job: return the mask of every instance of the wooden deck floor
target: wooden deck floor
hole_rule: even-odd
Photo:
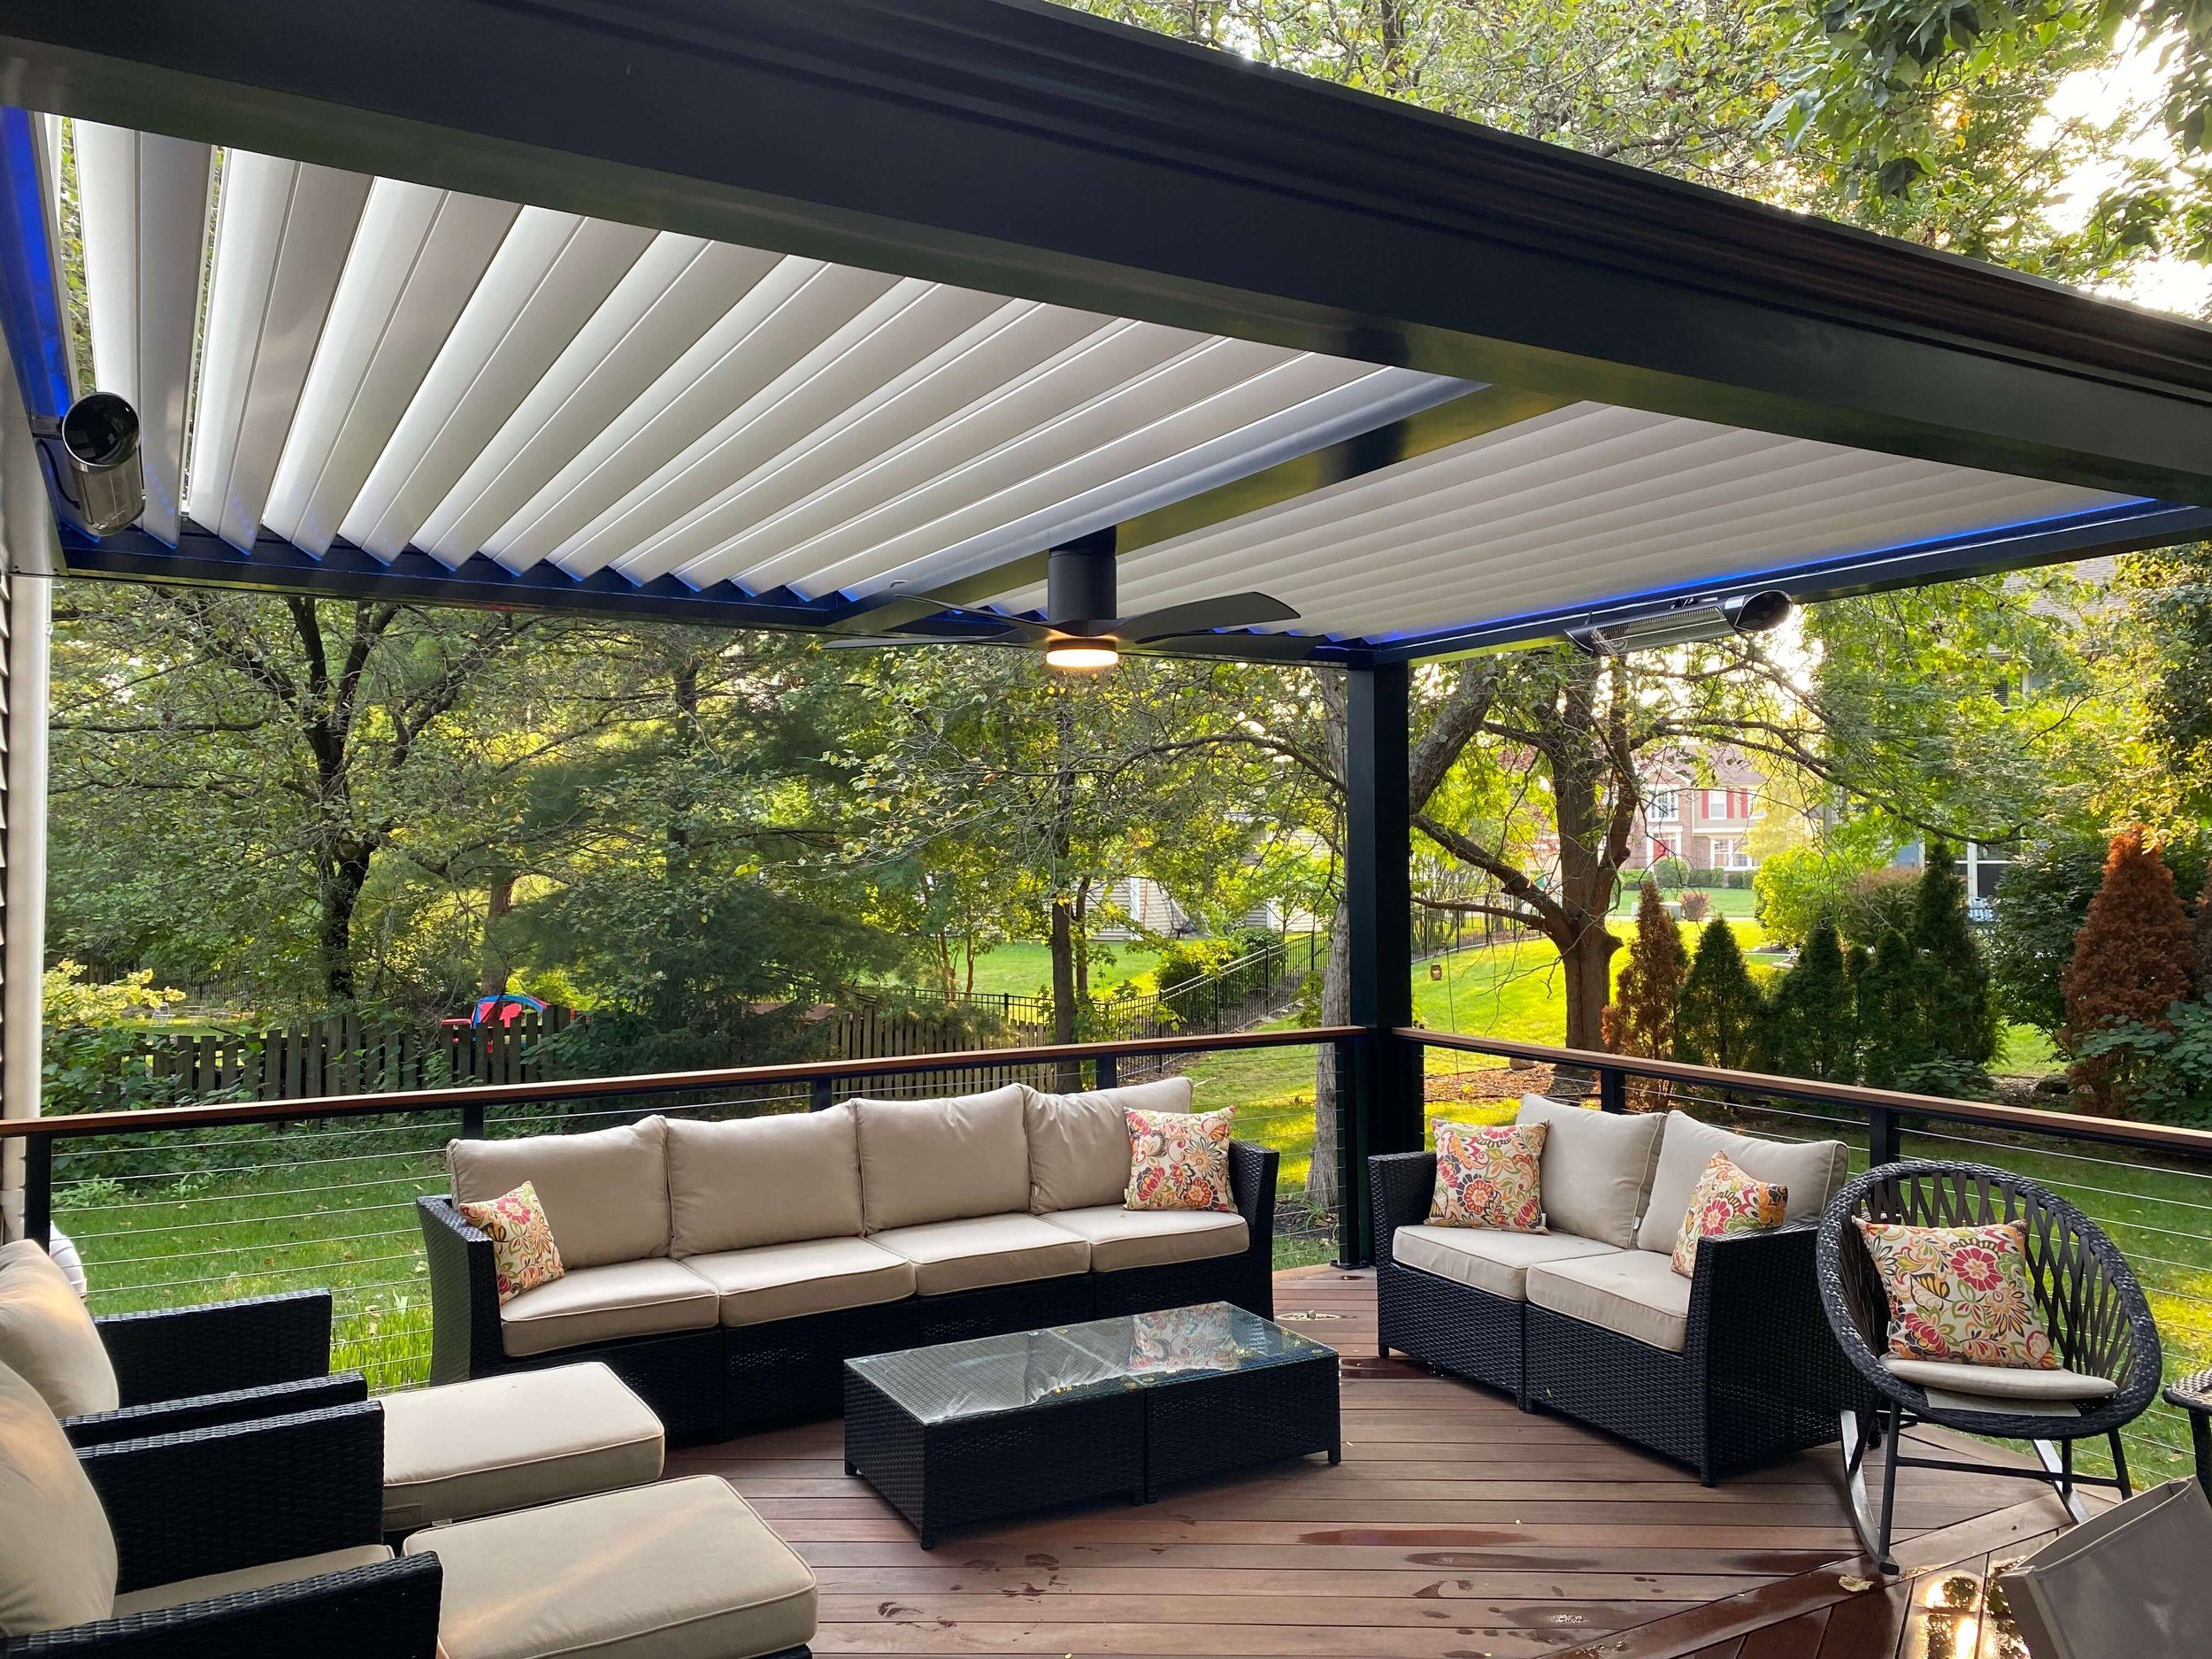
[[[1832,1452],[1816,1452],[1706,1490],[1686,1471],[1555,1417],[1523,1415],[1502,1395],[1376,1356],[1372,1276],[1319,1268],[1278,1276],[1278,1318],[1343,1354],[1344,1463],[1336,1469],[1316,1458],[1168,1494],[1152,1506],[1087,1508],[954,1535],[925,1555],[904,1523],[842,1467],[840,1425],[815,1424],[671,1454],[670,1474],[722,1473],[815,1568],[822,1587],[818,1655],[1205,1655],[1209,1659],[1338,1655],[1371,1659],[2017,1659],[1992,1632],[1979,1632],[1979,1581],[1991,1561],[2014,1557],[2063,1521],[2055,1500],[2024,1482],[1908,1471],[1901,1486],[1903,1578],[1872,1585],[1847,1523]]]

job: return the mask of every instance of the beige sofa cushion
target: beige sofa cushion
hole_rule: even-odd
[[[1083,1273],[1090,1265],[1090,1245],[1083,1239],[1027,1214],[1007,1214],[910,1226],[875,1234],[872,1242],[913,1263],[918,1294],[926,1295]]]
[[[1248,1230],[1242,1216],[1233,1212],[1176,1210],[1132,1211],[1114,1203],[1048,1214],[1040,1218],[1088,1241],[1089,1264],[1092,1271],[1107,1272],[1233,1256],[1241,1253],[1248,1245]]]
[[[1192,1110],[1193,1087],[1189,1079],[1178,1076],[1115,1088],[1057,1095],[1025,1088],[1025,1118],[1030,1158],[1030,1210],[1040,1214],[1119,1204],[1130,1180],[1132,1158],[1125,1114],[1127,1110],[1188,1113]]]
[[[57,1417],[112,1410],[119,1404],[117,1379],[92,1318],[69,1280],[36,1242],[26,1239],[0,1248],[0,1361],[38,1391]]]
[[[1531,1266],[1615,1253],[1615,1246],[1563,1233],[1525,1233],[1424,1225],[1401,1227],[1391,1237],[1394,1261],[1503,1299],[1526,1300],[1525,1280]]]
[[[899,1301],[915,1294],[915,1270],[907,1258],[862,1239],[821,1239],[687,1258],[685,1265],[712,1286],[719,1297],[719,1320],[725,1325],[739,1326]]]
[[[700,1476],[419,1532],[403,1546],[406,1555],[436,1554],[443,1570],[439,1640],[445,1659],[529,1659],[588,1654],[595,1659],[728,1659],[776,1653],[807,1644],[816,1631],[817,1590],[812,1571],[718,1476]]]
[[[1679,1352],[1685,1348],[1692,1280],[1673,1272],[1670,1256],[1637,1248],[1532,1266],[1526,1272],[1526,1297],[1531,1303],[1662,1348]]]
[[[671,1253],[680,1257],[805,1240],[859,1236],[864,1228],[855,1116],[849,1102],[823,1110],[721,1122],[668,1119],[666,1155],[672,1224]]]
[[[384,1531],[388,1533],[653,1481],[663,1472],[664,1433],[659,1418],[603,1363],[594,1360],[384,1395]]]
[[[565,1266],[570,1270],[668,1256],[670,1221],[664,1119],[655,1115],[638,1123],[586,1133],[526,1137],[506,1140],[458,1140],[447,1145],[447,1164],[456,1200],[484,1202],[513,1190],[526,1180],[534,1184]]]
[[[1024,1120],[1025,1089],[1017,1083],[983,1094],[916,1101],[855,1100],[865,1223],[869,1233],[949,1220],[1027,1211],[1030,1194],[1029,1158]]]
[[[712,1286],[680,1263],[654,1258],[579,1270],[513,1298],[499,1309],[503,1348],[509,1356],[524,1357],[583,1344],[713,1326],[717,1322],[718,1299]]]
[[[379,1563],[392,1559],[393,1552],[382,1544],[355,1546],[300,1557],[257,1563],[241,1569],[140,1588],[116,1596],[113,1613],[118,1617],[158,1611],[235,1593],[266,1589],[303,1579]]]
[[[0,1636],[22,1636],[107,1617],[114,1600],[118,1563],[115,1543],[99,1500],[45,1398],[25,1379],[0,1365]]]
[[[1540,1172],[1543,1209],[1548,1227],[1624,1249],[1633,1246],[1640,1216],[1657,1164],[1664,1119],[1659,1114],[1613,1114],[1525,1094],[1516,1117],[1519,1124],[1540,1122],[1548,1125]]]
[[[1724,1154],[1755,1181],[1782,1184],[1788,1187],[1786,1221],[1816,1220],[1848,1176],[1847,1148],[1840,1141],[1786,1142],[1738,1134],[1703,1123],[1678,1110],[1667,1112],[1657,1166],[1636,1242],[1640,1249],[1671,1253],[1698,1180],[1716,1153]]]
[[[2078,1402],[2108,1397],[2117,1392],[2118,1385],[2111,1379],[2060,1369],[2040,1370],[1916,1360],[1884,1356],[1880,1363],[1897,1378],[1926,1389],[1960,1395],[1980,1395],[2008,1402],[2049,1404]]]

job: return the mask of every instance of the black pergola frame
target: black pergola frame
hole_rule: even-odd
[[[386,0],[373,6],[302,7],[289,0],[150,0],[130,8],[0,0],[0,102],[1090,310],[1491,383],[1537,399],[1591,400],[2148,497],[2139,509],[2011,537],[1999,533],[1807,575],[1801,593],[1849,591],[2195,539],[2212,531],[2212,331],[2010,273],[1262,67],[1027,0]],[[1364,1226],[1367,1156],[1418,1148],[1424,1110],[1408,984],[1386,968],[1409,952],[1408,661],[1557,634],[1554,616],[1363,647],[1315,642],[1310,655],[1350,673],[1347,873],[1354,1023],[1365,1028],[1343,1113],[1353,1213]],[[686,596],[482,572],[481,586],[361,555],[246,560],[204,534],[179,553],[131,535],[65,540],[72,569],[90,574],[662,615],[738,626],[843,626],[867,603],[767,596],[708,609]],[[1417,422],[1328,460],[1350,474],[1417,451]],[[1634,604],[1585,619],[1626,620]]]

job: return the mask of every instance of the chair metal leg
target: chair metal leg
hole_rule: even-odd
[[[1862,1420],[1859,1413],[1847,1409],[1839,1413],[1840,1439],[1844,1450],[1844,1472],[1852,1522],[1865,1551],[1886,1574],[1895,1571],[1895,1564],[1888,1556],[1886,1529],[1876,1527],[1866,1487],[1864,1462],[1869,1452],[1881,1442],[1882,1409],[1878,1406],[1869,1420]]]
[[[1878,1563],[1884,1573],[1893,1574],[1898,1571],[1891,1551],[1897,1473],[1902,1448],[1902,1423],[1893,1415],[1893,1422],[1885,1463],[1883,1499],[1877,1552]]]
[[[2069,1514],[2077,1524],[2086,1523],[2092,1517],[2080,1492],[2073,1485],[2071,1464],[2072,1441],[2062,1442],[2063,1451],[2048,1440],[2037,1440],[2032,1443],[2046,1471],[2058,1479],[2055,1489]]]
[[[2120,1494],[2123,1500],[2133,1495],[2124,1446],[2117,1429],[2108,1432],[2108,1440]]]

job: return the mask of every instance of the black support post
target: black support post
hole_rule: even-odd
[[[37,1243],[42,1248],[50,1248],[51,1241],[53,1140],[51,1136],[39,1135],[26,1139],[26,1164],[23,1216],[26,1238]]]
[[[1369,1028],[1370,1035],[1358,1046],[1342,1195],[1353,1218],[1345,1233],[1362,1263],[1371,1259],[1366,1159],[1375,1154],[1419,1149],[1424,1138],[1419,1048],[1391,1033],[1412,1024],[1409,768],[1409,674],[1403,664],[1348,670],[1346,772],[1348,961],[1350,1022]]]

